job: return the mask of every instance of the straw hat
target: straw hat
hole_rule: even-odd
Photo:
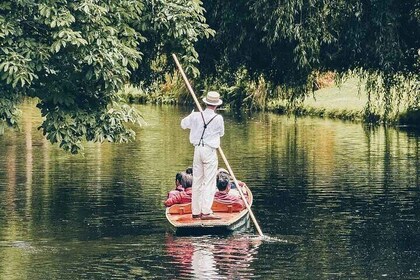
[[[222,104],[224,102],[220,99],[220,95],[218,92],[214,91],[209,91],[206,96],[202,99],[204,103],[208,104],[209,105],[218,106]]]

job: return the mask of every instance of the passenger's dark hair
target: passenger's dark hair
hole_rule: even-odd
[[[192,176],[193,172],[193,168],[192,167],[188,167],[185,172],[188,174],[191,174]]]
[[[180,173],[179,171],[176,175],[175,180],[181,183],[182,175],[181,171]]]
[[[193,176],[190,174],[185,173],[187,172],[182,172],[181,184],[184,188],[185,189],[192,187]]]
[[[221,191],[227,190],[226,189],[229,183],[229,178],[228,174],[221,172],[217,175],[216,180],[216,182],[218,190]]]

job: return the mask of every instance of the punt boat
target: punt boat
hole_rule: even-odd
[[[166,208],[166,217],[170,223],[175,229],[177,233],[186,234],[196,234],[214,233],[238,231],[246,228],[250,226],[249,216],[249,212],[247,208],[243,208],[241,204],[227,204],[214,201],[212,207],[213,212],[221,218],[220,220],[210,220],[192,219],[191,203],[183,204],[175,204]],[[247,198],[249,206],[252,207],[253,197],[249,188],[245,185],[242,190],[247,193]]]

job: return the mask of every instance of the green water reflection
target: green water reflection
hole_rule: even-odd
[[[145,118],[145,126],[136,129],[138,136],[137,141],[127,144],[86,144],[85,155],[72,156],[49,144],[37,129],[41,120],[38,112],[29,104],[24,104],[21,131],[9,131],[0,139],[0,279],[227,279],[420,279],[420,273],[420,208],[420,138],[418,133],[389,128],[370,128],[357,124],[328,120],[305,118],[296,119],[271,114],[231,115],[223,112],[226,123],[226,134],[222,140],[222,147],[237,177],[246,182],[254,193],[254,212],[264,233],[276,239],[256,241],[253,230],[231,236],[175,237],[164,216],[162,202],[173,185],[175,173],[190,165],[193,151],[188,141],[188,132],[179,128],[180,119],[192,108],[138,106]]]

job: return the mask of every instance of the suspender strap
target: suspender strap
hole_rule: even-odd
[[[211,122],[214,119],[219,115],[217,114],[214,116],[206,123],[204,117],[203,113],[201,111],[201,115],[203,120],[204,125],[203,127],[203,131],[199,142],[198,145],[200,145],[204,146],[203,136],[204,136],[205,131],[207,127]]]

